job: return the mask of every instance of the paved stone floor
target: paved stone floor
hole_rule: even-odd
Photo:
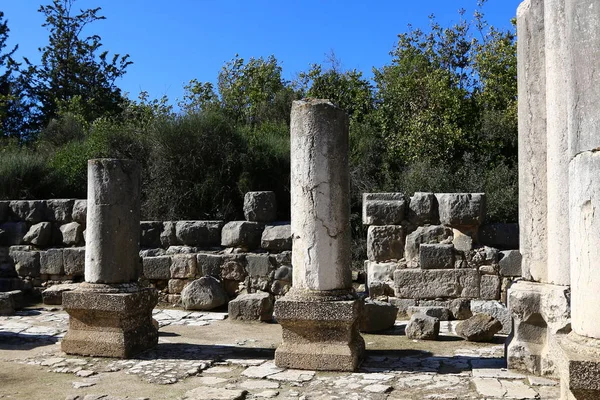
[[[67,330],[68,315],[59,309],[38,308],[19,312],[16,316],[0,317],[0,398],[5,399],[220,399],[342,399],[346,400],[421,399],[441,400],[460,399],[555,399],[559,397],[559,388],[556,381],[509,372],[504,368],[502,336],[493,344],[468,343],[453,335],[454,322],[443,323],[441,341],[412,341],[403,336],[404,322],[398,321],[395,328],[380,335],[365,335],[368,356],[357,373],[342,373],[289,370],[277,368],[272,361],[274,350],[280,341],[281,330],[277,324],[244,323],[226,320],[226,312],[190,312],[172,309],[155,310],[155,318],[161,326],[159,344],[156,348],[129,360],[68,356],[60,351],[60,340]]]

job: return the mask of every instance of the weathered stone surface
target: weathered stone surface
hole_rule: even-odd
[[[507,276],[516,277],[521,276],[521,266],[522,258],[519,250],[508,250],[500,252],[499,270],[500,276]]]
[[[398,308],[391,303],[367,299],[364,304],[360,320],[360,324],[359,331],[367,333],[383,331],[393,327],[398,313]]]
[[[485,246],[476,249],[466,254],[466,256],[468,263],[471,267],[475,268],[479,267],[483,265],[491,266],[495,266],[498,262],[500,254],[498,249],[493,248]]]
[[[366,280],[368,293],[372,297],[376,297],[382,295],[393,295],[394,289],[393,274],[399,264],[393,262],[381,263],[369,261],[365,261]]]
[[[367,239],[367,255],[369,260],[382,262],[392,260],[397,260],[403,258],[404,246],[404,230],[402,226],[398,225],[386,225],[382,226],[371,226],[368,228]]]
[[[519,225],[515,223],[495,223],[493,224],[485,224],[479,227],[478,232],[478,242],[483,245],[504,250],[519,249]]]
[[[472,316],[471,305],[471,299],[463,299],[460,298],[451,300],[448,306],[451,312],[454,319],[459,320],[467,319]]]
[[[163,221],[163,229],[160,235],[161,244],[163,248],[167,248],[178,244],[178,240],[176,234],[176,223],[171,221]]]
[[[228,314],[230,319],[238,320],[271,321],[273,317],[274,298],[269,293],[263,292],[258,292],[256,293],[240,295],[228,303]]]
[[[403,193],[363,193],[363,225],[400,225],[406,216],[407,200]]]
[[[227,258],[225,256],[217,254],[205,254],[201,253],[197,255],[197,270],[199,275],[206,276],[211,275],[209,276],[220,277],[221,271],[221,266]]]
[[[160,248],[156,248],[152,249],[140,249],[140,250],[139,254],[141,258],[148,257],[155,257],[162,256],[166,255],[166,251],[164,249]]]
[[[292,250],[291,224],[287,223],[282,223],[280,224],[274,224],[266,225],[261,236],[261,248],[274,252],[278,252],[288,250]]]
[[[480,277],[478,271],[473,269],[450,269],[430,270],[408,269],[403,269],[394,271],[394,281],[396,297],[404,298],[427,299],[454,297],[471,298],[475,298],[479,297],[479,287]]]
[[[11,250],[10,254],[14,261],[16,271],[20,277],[40,277],[40,251],[13,251]]]
[[[264,223],[275,221],[277,217],[277,202],[275,193],[271,191],[259,191],[255,192],[247,192],[244,197],[244,205],[243,207],[244,215],[247,221],[263,222]]]
[[[31,226],[26,234],[23,238],[24,243],[32,244],[38,247],[46,247],[49,243],[51,239],[52,235],[51,224],[48,222],[41,222]]]
[[[60,230],[62,237],[62,243],[68,246],[76,246],[82,243],[83,239],[83,227],[79,223],[75,222],[71,222],[60,226]]]
[[[195,254],[182,254],[178,255],[174,255],[171,257],[170,276],[172,278],[192,278],[196,277],[197,273],[197,258]]]
[[[393,305],[398,309],[397,314],[397,318],[402,319],[408,318],[408,308],[417,304],[417,301],[414,299],[405,299],[393,297],[388,297],[388,302]]]
[[[67,248],[63,249],[64,272],[66,276],[67,275],[76,277],[77,276],[84,276],[86,249],[82,247],[79,248]]]
[[[140,165],[133,160],[103,159],[88,160],[88,191],[85,266],[85,281],[91,283],[124,283],[136,281],[141,271],[139,259],[140,205]]]
[[[262,234],[264,229],[264,225],[258,222],[240,221],[233,221],[226,224],[221,231],[221,246],[226,247],[237,247],[251,250],[260,247]]]
[[[409,339],[428,340],[437,340],[439,333],[440,324],[438,318],[416,313],[411,317],[405,328],[405,334]]]
[[[499,300],[500,296],[500,289],[501,281],[499,276],[495,275],[482,275],[480,279],[480,298],[484,300]]]
[[[221,230],[223,227],[223,221],[177,221],[175,224],[175,231],[178,243],[189,246],[208,247],[217,247],[220,245],[221,235]]]
[[[450,228],[442,226],[425,226],[423,227],[419,227],[413,232],[406,236],[405,253],[405,258],[410,261],[418,258],[419,254],[419,249],[421,244],[431,244],[443,242],[452,239],[452,231]]]
[[[76,290],[79,286],[79,284],[56,284],[58,285],[53,285],[45,289],[42,293],[43,303],[49,305],[62,305],[62,296],[64,292],[69,291]]]
[[[451,244],[421,244],[419,250],[419,264],[421,269],[450,269],[454,267],[454,246]]]
[[[23,222],[8,222],[0,224],[0,245],[7,246],[21,245],[23,242],[23,240],[28,231],[27,223]]]
[[[459,322],[456,328],[456,334],[461,337],[469,341],[482,342],[491,341],[494,337],[494,335],[500,331],[502,327],[501,323],[493,317],[486,314],[475,314],[469,319]]]
[[[162,221],[140,221],[140,246],[147,248],[157,248],[161,247],[161,234],[163,231],[163,225]]]
[[[48,250],[40,252],[40,273],[50,275],[62,275],[64,272],[63,249],[48,249]]]
[[[221,276],[223,279],[237,281],[242,281],[247,277],[247,273],[243,265],[239,259],[229,259],[224,262],[221,266]]]
[[[246,269],[248,273],[251,277],[268,277],[275,268],[271,261],[270,255],[262,254],[247,254],[246,257]]]
[[[158,339],[158,330],[152,320],[152,310],[157,303],[158,297],[155,289],[139,288],[134,284],[128,284],[126,291],[114,292],[105,292],[102,284],[93,284],[83,283],[78,290],[63,292],[63,307],[69,313],[70,319],[69,330],[61,342],[61,349],[68,354],[88,355],[106,357],[128,358],[157,345]]]
[[[408,213],[408,219],[414,226],[422,226],[426,224],[439,224],[438,205],[436,197],[433,193],[417,192],[410,198]]]
[[[447,308],[439,306],[410,306],[407,311],[408,316],[411,317],[416,314],[421,314],[436,318],[441,321],[449,321],[452,316],[450,310]]]
[[[185,399],[188,400],[244,400],[247,392],[246,390],[242,390],[228,389],[204,386],[200,386],[200,387],[190,390],[185,393]]]
[[[284,265],[275,270],[274,275],[274,279],[282,281],[286,281],[291,282],[292,280],[293,270],[291,266],[288,266]]]
[[[473,249],[473,245],[474,241],[472,236],[472,232],[457,230],[459,229],[453,229],[453,238],[452,243],[455,249],[462,252],[468,252]]]
[[[19,200],[17,201],[10,201],[9,206],[11,219],[18,221],[24,221],[32,223],[37,223],[42,221],[45,219],[46,209],[46,202],[39,200],[26,201],[24,200]]]
[[[181,293],[181,300],[185,309],[194,310],[210,310],[222,306],[228,302],[228,297],[220,282],[212,276],[205,276],[195,280],[188,284]]]
[[[183,290],[190,282],[189,280],[181,279],[170,279],[168,282],[168,292],[171,294],[180,294]]]
[[[87,200],[83,199],[74,200],[72,212],[72,220],[79,223],[83,226],[86,226],[87,210]]]
[[[170,279],[171,275],[171,256],[158,256],[156,257],[142,257],[143,275],[148,279],[152,279],[165,280]]]
[[[67,223],[72,221],[72,216],[74,204],[74,199],[50,199],[52,200],[46,200],[45,221],[55,222],[59,224]]]
[[[484,193],[435,193],[438,203],[440,222],[443,225],[456,227],[457,226],[474,226],[481,225],[485,217],[486,198]]]
[[[497,333],[506,334],[510,334],[512,327],[512,317],[507,307],[498,301],[494,300],[471,300],[471,312],[474,314],[485,314],[493,317],[501,323],[501,328]]]
[[[187,246],[170,246],[165,250],[165,255],[169,255],[174,256],[172,255],[188,254],[197,253],[199,248]]]

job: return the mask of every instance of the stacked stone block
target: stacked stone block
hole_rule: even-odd
[[[481,231],[486,232],[484,242],[505,249],[512,242],[504,235],[512,229],[510,225],[504,228],[497,224],[490,228],[485,225],[485,193],[427,193],[417,192],[411,198],[401,193],[372,193],[363,195],[363,224],[369,225],[367,237],[367,252],[369,259],[365,263],[368,293],[372,297],[387,297],[388,301],[397,306],[401,315],[406,316],[407,309],[412,306],[440,306],[456,310],[455,318],[468,318],[472,312],[465,312],[464,305],[474,300],[498,303],[506,311],[506,290],[514,279],[521,276],[519,250],[503,250],[481,243]],[[506,326],[503,332],[507,334],[511,326]]]

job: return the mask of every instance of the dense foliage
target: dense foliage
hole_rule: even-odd
[[[166,98],[150,100],[145,92],[136,101],[124,98],[116,83],[130,63],[128,56],[112,55],[102,49],[100,36],[81,37],[82,28],[93,29],[93,23],[103,19],[98,8],[73,13],[74,0],[55,0],[39,9],[49,31],[48,43],[42,47],[40,65],[32,65],[26,58],[20,65],[14,60],[16,48],[7,48],[8,25],[0,11],[0,198],[84,197],[86,192],[86,160],[95,157],[127,157],[139,160],[143,167],[143,215],[147,219],[206,218],[240,218],[243,194],[250,190],[276,190],[282,219],[289,217],[289,118],[292,101],[304,97],[329,98],[350,114],[350,126],[353,226],[357,237],[361,237],[360,194],[367,191],[485,191],[488,195],[488,217],[494,221],[515,221],[517,216],[517,182],[516,45],[513,30],[499,30],[487,25],[479,10],[471,23],[461,15],[460,23],[444,28],[432,17],[429,30],[410,28],[399,36],[388,65],[373,70],[374,79],[366,79],[360,71],[342,69],[333,54],[327,64],[314,64],[293,82],[284,79],[281,66],[275,57],[243,59],[237,55],[219,71],[215,84],[193,80],[185,86],[185,96],[178,101],[179,111],[175,112]]]

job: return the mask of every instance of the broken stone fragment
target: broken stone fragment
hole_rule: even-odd
[[[277,202],[275,193],[271,191],[258,191],[254,192],[247,192],[244,197],[244,203],[243,207],[244,215],[247,221],[261,222],[266,223],[275,221],[277,217]]]
[[[412,316],[405,329],[406,336],[410,339],[429,340],[437,340],[439,333],[440,326],[439,319],[434,317],[433,317],[418,313]]]
[[[49,243],[51,239],[52,235],[52,230],[50,222],[41,222],[31,226],[27,233],[23,238],[23,242],[25,243],[34,245],[38,247],[46,247]]]
[[[482,342],[487,342],[493,340],[495,334],[501,330],[502,324],[493,317],[486,314],[477,314],[466,320],[459,322],[456,328],[456,334],[461,337],[469,341]]]
[[[238,320],[263,321],[271,321],[273,318],[273,311],[274,301],[273,296],[265,292],[258,292],[256,293],[240,295],[228,303],[228,314],[230,319]]]

